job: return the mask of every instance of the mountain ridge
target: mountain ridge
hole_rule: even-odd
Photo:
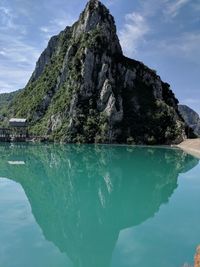
[[[30,132],[35,134],[48,136],[49,140],[73,143],[125,143],[148,144],[164,144],[179,143],[186,138],[185,124],[178,110],[178,102],[170,88],[169,84],[163,82],[155,72],[140,62],[124,56],[121,47],[116,31],[116,27],[114,19],[107,8],[98,0],[90,0],[81,14],[78,21],[70,27],[66,27],[60,34],[51,38],[46,48],[36,63],[36,67],[24,91],[17,95],[9,111],[10,116],[21,117],[26,117],[31,125]]]
[[[200,117],[198,113],[196,112],[191,108],[186,105],[179,105],[179,111],[187,125],[193,130],[196,135],[200,136]]]

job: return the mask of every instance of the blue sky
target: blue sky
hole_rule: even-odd
[[[115,18],[122,47],[125,55],[139,60],[156,70],[163,80],[171,84],[172,89],[181,103],[187,104],[196,110],[200,115],[200,88],[199,84],[200,80],[200,0],[101,0],[108,7]],[[68,25],[70,25],[76,20],[86,4],[87,0],[0,0],[0,92],[8,92],[24,87],[28,80],[35,66],[36,61],[40,54],[46,46],[50,36],[57,34]]]

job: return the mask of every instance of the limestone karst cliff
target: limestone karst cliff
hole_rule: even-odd
[[[30,132],[39,135],[46,135],[51,140],[67,142],[94,143],[125,143],[148,144],[168,144],[181,142],[185,137],[185,124],[178,111],[178,102],[170,88],[169,84],[163,82],[157,74],[142,63],[124,56],[117,36],[115,22],[108,9],[100,2],[96,0],[90,0],[76,23],[71,27],[67,27],[58,35],[51,38],[47,47],[38,60],[35,70],[26,87],[21,93],[17,95],[9,109],[9,116],[22,117],[28,118],[30,125]]]

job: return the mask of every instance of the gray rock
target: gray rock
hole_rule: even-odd
[[[199,136],[200,136],[200,119],[199,114],[189,107],[185,105],[179,105],[179,111],[184,120],[189,127],[193,129],[195,134]]]
[[[55,138],[59,128],[58,141],[93,143],[97,141],[107,143],[126,143],[130,139],[139,144],[168,144],[182,141],[185,137],[185,125],[178,111],[177,101],[168,84],[164,83],[156,73],[141,62],[127,58],[123,54],[116,31],[114,19],[110,14],[108,9],[100,2],[96,0],[90,0],[76,23],[72,27],[68,27],[57,36],[53,37],[37,62],[35,70],[21,98],[23,105],[23,112],[28,114],[33,126],[38,125],[43,128],[48,127],[48,133]],[[39,93],[36,105],[30,108],[26,100]],[[54,75],[50,85],[46,87],[47,81],[44,79],[50,79]],[[46,126],[43,126],[42,122],[43,118],[50,123]],[[20,114],[20,107],[14,107],[15,113]]]

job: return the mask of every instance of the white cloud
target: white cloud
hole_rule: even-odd
[[[147,17],[152,17],[159,12],[160,13],[166,8],[166,4],[167,4],[169,0],[147,0],[149,1],[140,0],[141,7],[141,11],[144,16]]]
[[[144,16],[151,17],[155,16],[156,14],[160,15],[162,14],[169,19],[175,18],[180,12],[183,7],[188,4],[189,4],[193,7],[195,11],[199,11],[200,5],[200,3],[196,2],[193,3],[192,0],[151,0],[145,1],[141,0],[141,7],[142,13]]]
[[[1,29],[8,28],[13,28],[14,26],[13,20],[13,16],[10,9],[4,6],[0,6],[0,27]]]
[[[29,64],[20,64],[22,65],[17,64],[17,62],[11,62],[7,65],[3,64],[0,65],[0,93],[12,91],[19,89],[24,87],[28,81],[34,68],[34,63],[30,62]],[[12,63],[15,65],[11,66]]]
[[[40,26],[40,31],[45,32],[43,33],[47,33],[51,32],[51,29],[48,27],[42,26],[41,28]]]
[[[0,5],[0,76],[0,92],[5,91],[9,91],[24,87],[28,81],[34,69],[36,61],[52,35],[58,34],[62,30],[68,25],[71,25],[75,19],[71,15],[67,15],[63,10],[56,12],[56,17],[53,17],[48,24],[40,27],[41,35],[36,39],[41,40],[36,43],[31,43],[31,40],[36,40],[32,37],[35,32],[32,32],[32,24],[35,25],[34,21],[30,15],[32,11],[30,3],[25,0],[19,0],[20,3],[15,11],[14,6],[9,6],[7,2],[1,2]],[[21,25],[22,21],[26,22]],[[24,1],[23,5],[20,4]]]
[[[125,17],[125,21],[126,21],[121,31],[119,32],[119,36],[123,50],[125,54],[131,56],[135,54],[136,54],[138,45],[145,41],[144,36],[150,31],[146,18],[139,13],[133,12],[134,13],[127,14]]]
[[[30,73],[27,69],[17,68],[7,68],[4,66],[0,66],[0,93],[8,92],[16,90],[24,87],[24,86],[30,77]],[[23,82],[24,80],[24,84]]]
[[[18,18],[18,12],[15,12],[11,7],[0,5],[0,63],[0,92],[12,91],[21,88],[25,86],[27,82],[30,77],[33,70],[36,62],[40,53],[40,49],[35,47],[29,41],[26,37],[27,29],[25,24],[23,25],[20,24]]]
[[[196,7],[196,12],[199,8],[199,4],[197,3],[192,3],[192,1],[190,0],[153,0],[143,1],[141,0],[142,11],[143,15],[150,17],[150,16],[154,16],[157,14],[163,14],[165,18],[169,19],[173,19],[174,18],[179,14],[181,10],[185,5],[190,4],[194,6],[195,9]]]
[[[16,37],[5,33],[0,33],[0,62],[1,60],[0,69],[0,91],[9,91],[24,87],[30,77],[35,65],[37,59],[40,53],[39,49],[38,49],[31,45],[26,43],[20,36]]]
[[[16,23],[17,16],[16,16],[14,11],[13,10],[9,8],[4,6],[0,6],[0,29],[1,33],[2,31],[6,32],[10,31],[14,31],[15,34],[16,32],[16,31],[20,34],[26,35],[26,28],[25,26],[20,24],[20,25]]]
[[[168,53],[176,57],[177,55],[188,60],[195,62],[199,65],[200,51],[199,49],[200,45],[200,32],[192,32],[180,33],[174,37],[172,33],[171,37],[169,30],[163,39],[162,32],[170,25],[167,25],[166,17],[171,19],[175,18],[186,4],[191,4],[192,6],[191,0],[155,0],[143,1],[141,0],[140,4],[139,12],[134,12],[126,15],[124,25],[123,25],[119,35],[121,42],[121,44],[125,54],[132,57],[141,54],[142,49],[143,45],[148,44],[148,48],[142,53],[151,54],[162,54],[162,51],[166,51],[163,53]],[[196,12],[199,7],[197,4],[193,8]],[[163,27],[159,27],[159,23],[163,23]],[[155,25],[155,20],[159,22]]]
[[[40,32],[41,30],[42,34],[45,34],[45,42],[47,42],[53,35],[57,34],[62,30],[64,30],[66,26],[70,26],[74,23],[76,19],[75,18],[68,15],[63,16],[58,18],[56,18],[50,21],[48,25],[42,26],[40,28]]]
[[[58,27],[62,28],[62,29],[66,27],[66,26],[70,26],[75,22],[76,18],[69,16],[63,16],[65,17],[54,19],[52,22],[52,24],[54,24]]]
[[[29,62],[37,57],[38,57],[38,50],[32,46],[30,45],[28,45],[22,41],[17,40],[13,40],[12,44],[8,45],[8,44],[3,48],[1,48],[0,54],[3,58],[4,59],[8,61],[13,61],[19,63],[29,63]]]
[[[171,16],[172,18],[176,17],[179,13],[181,9],[182,8],[192,0],[178,0],[174,1],[174,0],[171,3],[171,1],[167,4],[167,8],[165,12],[166,14]]]
[[[159,41],[157,47],[158,45],[159,50],[164,51],[174,56],[179,56],[186,59],[199,65],[200,63],[199,59],[200,57],[200,49],[199,51],[200,43],[200,32],[186,32],[188,33],[184,33],[177,37],[173,38],[168,38],[168,40]]]
[[[5,51],[1,50],[3,51],[0,51],[0,55],[5,56],[6,56],[6,55]]]
[[[8,16],[10,15],[10,11],[7,7],[1,6],[0,7],[0,11],[4,14]]]
[[[106,6],[109,7],[113,6],[113,5],[117,4],[118,0],[106,0]]]
[[[156,16],[160,16],[166,8],[167,3],[168,4],[169,0],[151,0],[145,1],[141,0],[140,3],[140,7],[139,12],[134,12],[126,15],[125,18],[125,22],[122,28],[119,33],[119,36],[124,53],[129,56],[135,56],[137,53],[137,48],[143,44],[144,42],[145,44],[145,39],[146,35],[152,32],[153,32],[149,25],[152,18],[155,18]]]
[[[68,15],[63,15],[65,16],[61,16],[58,18],[56,18],[50,21],[48,25],[42,26],[38,29],[41,31],[43,39],[44,39],[44,44],[46,45],[51,37],[58,34],[58,33],[66,28],[66,26],[71,26],[76,20],[75,18]]]

